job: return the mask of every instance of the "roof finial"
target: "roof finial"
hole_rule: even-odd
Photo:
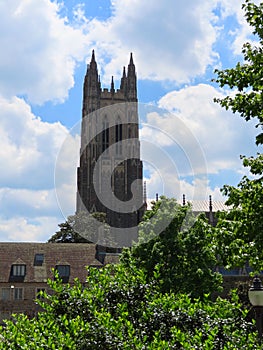
[[[130,56],[130,64],[133,64],[133,56],[131,51]]]
[[[144,203],[147,203],[147,194],[146,185],[146,181],[144,181],[143,194],[143,199]]]
[[[124,65],[123,70],[123,76],[125,79],[126,75],[126,69]]]
[[[114,80],[112,75],[111,84],[111,93],[113,94],[115,92],[114,85]]]
[[[209,211],[212,212],[212,197],[213,196],[209,195]]]
[[[95,61],[95,52],[93,48],[92,53],[92,59],[90,60]]]

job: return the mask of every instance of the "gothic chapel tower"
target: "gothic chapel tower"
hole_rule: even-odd
[[[129,246],[137,237],[137,226],[142,217],[145,207],[145,198],[143,198],[142,173],[142,162],[140,158],[140,146],[138,132],[137,79],[132,54],[131,54],[127,72],[124,66],[119,90],[115,90],[113,77],[112,77],[110,90],[105,88],[102,90],[93,49],[91,61],[88,66],[84,82],[81,139],[80,162],[77,174],[77,212],[85,211],[89,213],[98,212],[106,213],[107,222],[116,241],[117,246]]]

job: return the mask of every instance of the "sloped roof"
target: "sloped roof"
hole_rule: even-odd
[[[26,265],[26,274],[24,282],[46,282],[47,278],[52,278],[52,268],[60,264],[70,264],[70,278],[69,282],[73,282],[74,278],[78,277],[81,282],[85,282],[87,274],[86,266],[94,266],[99,267],[103,265],[95,258],[96,252],[96,244],[80,243],[14,243],[0,242],[0,282],[7,282],[9,279],[12,264],[16,264],[20,262]],[[44,260],[42,266],[34,266],[35,254],[44,254]]]
[[[209,206],[209,200],[187,200],[186,203],[188,202],[191,203],[192,207],[192,210],[195,212],[208,212],[210,211]],[[214,201],[213,199],[212,204],[212,212],[222,211],[226,211],[230,209],[231,208],[224,203],[226,202],[220,201]],[[148,199],[147,202],[147,209],[150,210],[152,205],[152,199]]]
[[[205,200],[192,200],[188,201],[192,204],[192,210],[195,212],[208,212],[209,210],[209,201]],[[214,212],[221,211],[225,211],[229,210],[229,207],[222,201],[213,201],[212,204],[212,211]]]

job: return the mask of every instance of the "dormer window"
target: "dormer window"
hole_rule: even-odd
[[[44,254],[37,253],[36,255],[35,253],[34,262],[34,266],[42,266],[44,261]]]
[[[26,274],[26,265],[24,264],[14,264],[11,266],[10,277],[10,281],[17,282],[23,282]]]
[[[26,265],[18,264],[20,265],[16,264],[18,265],[12,265],[12,276],[17,277],[24,277],[26,273]]]

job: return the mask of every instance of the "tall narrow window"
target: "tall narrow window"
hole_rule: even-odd
[[[23,300],[23,288],[14,288],[14,300]]]
[[[115,134],[116,150],[116,154],[118,155],[122,154],[122,145],[120,141],[122,140],[122,126],[120,118],[118,118],[118,122],[116,126],[115,127]]]
[[[16,265],[12,265],[12,276],[17,277],[24,277],[26,273],[26,265],[18,264]]]
[[[10,288],[2,288],[1,295],[1,300],[10,300]]]
[[[108,153],[109,141],[109,122],[107,121],[107,117],[105,116],[103,123],[102,140],[102,152],[104,152],[104,150],[107,154]]]

